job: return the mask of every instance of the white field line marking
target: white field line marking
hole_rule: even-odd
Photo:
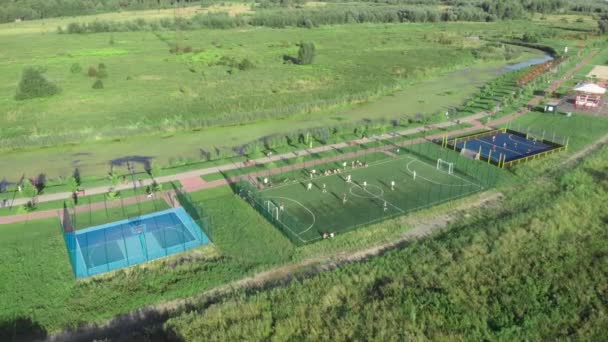
[[[377,162],[368,163],[368,167],[360,167],[348,169],[345,172],[344,169],[341,173],[337,174],[317,176],[312,179],[298,181],[296,180],[292,182],[271,187],[264,189],[259,192],[264,192],[269,191],[273,189],[279,189],[285,187],[290,186],[304,182],[311,181],[334,176],[338,176],[342,174],[355,173],[356,171],[368,169],[371,167],[374,167],[388,163],[406,159],[414,159],[409,156],[405,156],[398,158],[393,158],[386,160],[381,160]],[[301,171],[303,169],[296,169]],[[344,159],[349,159],[348,157]]]
[[[403,214],[407,213],[406,212],[406,211],[387,201],[381,196],[377,196],[368,191],[364,188],[362,187],[358,184],[354,183],[353,187],[351,187],[351,189],[356,186],[360,188],[364,191],[371,195],[374,198],[382,200],[393,207],[399,211]]]
[[[365,199],[372,198],[374,197],[371,197],[363,196],[356,194],[352,191],[355,187],[356,186],[351,186],[349,190],[350,194],[356,197]],[[384,190],[380,187],[376,185],[372,184],[368,184],[368,187],[372,187],[377,188],[381,191],[381,193],[377,195],[372,195],[379,197],[384,196]]]
[[[450,176],[459,179],[468,184],[449,184],[437,182],[433,180],[431,180],[423,176],[421,176],[417,174],[417,178],[419,177],[433,184],[438,185],[456,187],[465,187],[471,185],[477,186],[481,188],[484,188],[479,184],[477,184],[472,182],[468,180],[453,174],[447,174]],[[419,162],[428,165],[431,167],[433,166],[429,164],[417,159],[413,159],[413,160],[409,162],[406,166],[407,170],[410,174],[413,174],[413,172],[410,168],[410,164],[414,163],[415,162]]]
[[[519,143],[525,145],[529,147],[533,147],[536,148],[541,146],[534,144],[532,144],[528,143],[526,140],[522,141],[514,139],[510,136],[507,138],[515,143]]]
[[[313,221],[311,225],[305,230],[299,233],[296,233],[292,230],[283,222],[279,219],[276,219],[280,222],[286,227],[294,234],[298,236],[308,231],[315,225],[316,221],[316,217],[314,213],[307,207],[298,201],[288,197],[277,196],[269,197],[270,198],[277,198],[286,200],[291,201],[299,205],[311,214]]]
[[[478,141],[478,142],[490,145],[497,148],[498,149],[515,153],[518,156],[523,156],[524,154],[517,151],[512,150],[505,147],[501,147],[486,141],[477,139],[474,139],[474,141]]]

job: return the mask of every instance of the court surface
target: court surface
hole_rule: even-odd
[[[365,225],[404,214],[413,210],[430,206],[482,190],[482,186],[473,179],[455,170],[453,174],[438,169],[433,163],[420,160],[411,154],[396,156],[370,162],[367,166],[353,167],[350,160],[345,168],[339,163],[330,165],[335,171],[335,165],[340,165],[341,172],[323,176],[325,170],[322,166],[318,166],[317,174],[322,174],[311,178],[302,178],[298,181],[269,187],[260,193],[266,209],[284,225],[291,237],[304,243],[322,239],[325,233],[340,233]],[[351,182],[346,181],[350,174]],[[313,187],[308,190],[309,182]]]
[[[465,148],[470,151],[481,152],[482,157],[488,158],[497,163],[501,157],[506,162],[530,156],[553,149],[554,147],[532,138],[528,139],[526,137],[511,133],[495,132],[486,136],[476,137],[470,140],[466,140],[466,137],[456,143],[458,150]]]
[[[115,222],[79,230],[65,234],[69,252],[75,275],[79,277],[85,277],[110,271],[137,264],[183,251],[198,246],[211,242],[197,224],[182,208],[176,208]]]

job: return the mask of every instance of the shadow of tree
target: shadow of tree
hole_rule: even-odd
[[[20,317],[0,322],[0,341],[6,341],[10,342],[15,341],[34,341],[43,339],[47,337],[47,333],[46,329],[36,322],[32,321],[29,317]]]
[[[185,340],[178,333],[171,328],[167,328],[163,325],[170,317],[169,311],[163,310],[147,310],[143,309],[129,314],[119,316],[104,325],[87,324],[74,328],[65,330],[52,338],[55,341],[84,341],[101,340],[126,342],[135,341],[157,341],[180,342]]]

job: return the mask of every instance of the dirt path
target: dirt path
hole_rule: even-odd
[[[565,165],[571,165],[582,159],[593,152],[599,149],[603,146],[608,144],[608,134],[606,134],[592,144],[587,146],[581,150],[572,155],[568,158],[561,164]]]
[[[75,330],[66,331],[49,337],[47,341],[64,341],[106,339],[112,340],[121,337],[124,332],[131,333],[149,331],[151,327],[159,327],[170,318],[180,314],[202,309],[220,301],[236,290],[249,289],[267,289],[284,285],[295,279],[302,279],[314,276],[319,273],[332,270],[342,265],[355,262],[363,261],[395,249],[403,247],[416,240],[423,239],[439,232],[450,225],[459,215],[468,211],[499,203],[502,199],[502,193],[489,191],[478,195],[477,200],[472,202],[464,202],[455,208],[449,213],[438,215],[427,221],[421,222],[415,217],[404,220],[403,225],[413,225],[414,227],[396,238],[382,242],[370,247],[355,252],[345,251],[331,255],[307,259],[300,262],[275,268],[223,285],[186,299],[181,299],[142,308],[127,314],[118,316],[108,322],[98,325],[87,325]]]

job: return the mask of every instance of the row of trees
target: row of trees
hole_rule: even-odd
[[[490,21],[509,18],[523,15],[523,11],[510,10],[506,11],[491,8],[487,11],[480,7],[466,6],[445,9],[415,6],[379,6],[375,7],[354,5],[355,6],[327,6],[323,8],[314,8],[294,10],[288,9],[277,9],[259,10],[253,15],[243,15],[232,17],[225,13],[213,13],[201,14],[190,18],[150,20],[139,19],[121,22],[97,21],[86,23],[71,22],[66,28],[59,27],[57,32],[79,33],[114,32],[122,31],[159,30],[173,30],[177,29],[188,30],[205,28],[226,29],[249,25],[279,28],[291,26],[312,28],[321,25],[358,23],[393,23],[416,22],[465,21]]]
[[[221,3],[221,0],[22,0],[18,1],[8,0],[0,0],[0,22],[10,22],[18,19],[28,20],[102,13],[126,10],[160,9],[178,6],[205,6],[215,3]],[[599,12],[607,10],[606,5],[588,0],[579,1],[557,0],[485,0],[480,4],[487,14],[499,18],[514,18],[522,15],[522,11],[529,11],[546,13],[561,10],[572,10],[584,12]],[[448,5],[457,11],[461,7],[476,7],[481,3],[476,0],[463,0],[459,1],[447,0],[387,0],[382,3],[390,5],[427,6]],[[256,0],[258,9],[278,7],[285,8],[301,7],[308,0]],[[353,2],[368,3],[377,3],[377,1],[362,0]],[[329,0],[328,2],[342,2],[337,0]]]
[[[201,0],[21,0],[17,1],[11,0],[0,0],[0,22],[11,22],[18,19],[25,20],[43,19],[47,18],[72,16],[110,12],[117,12],[123,10],[137,10],[150,9],[171,8],[176,4],[183,6],[199,4]]]

